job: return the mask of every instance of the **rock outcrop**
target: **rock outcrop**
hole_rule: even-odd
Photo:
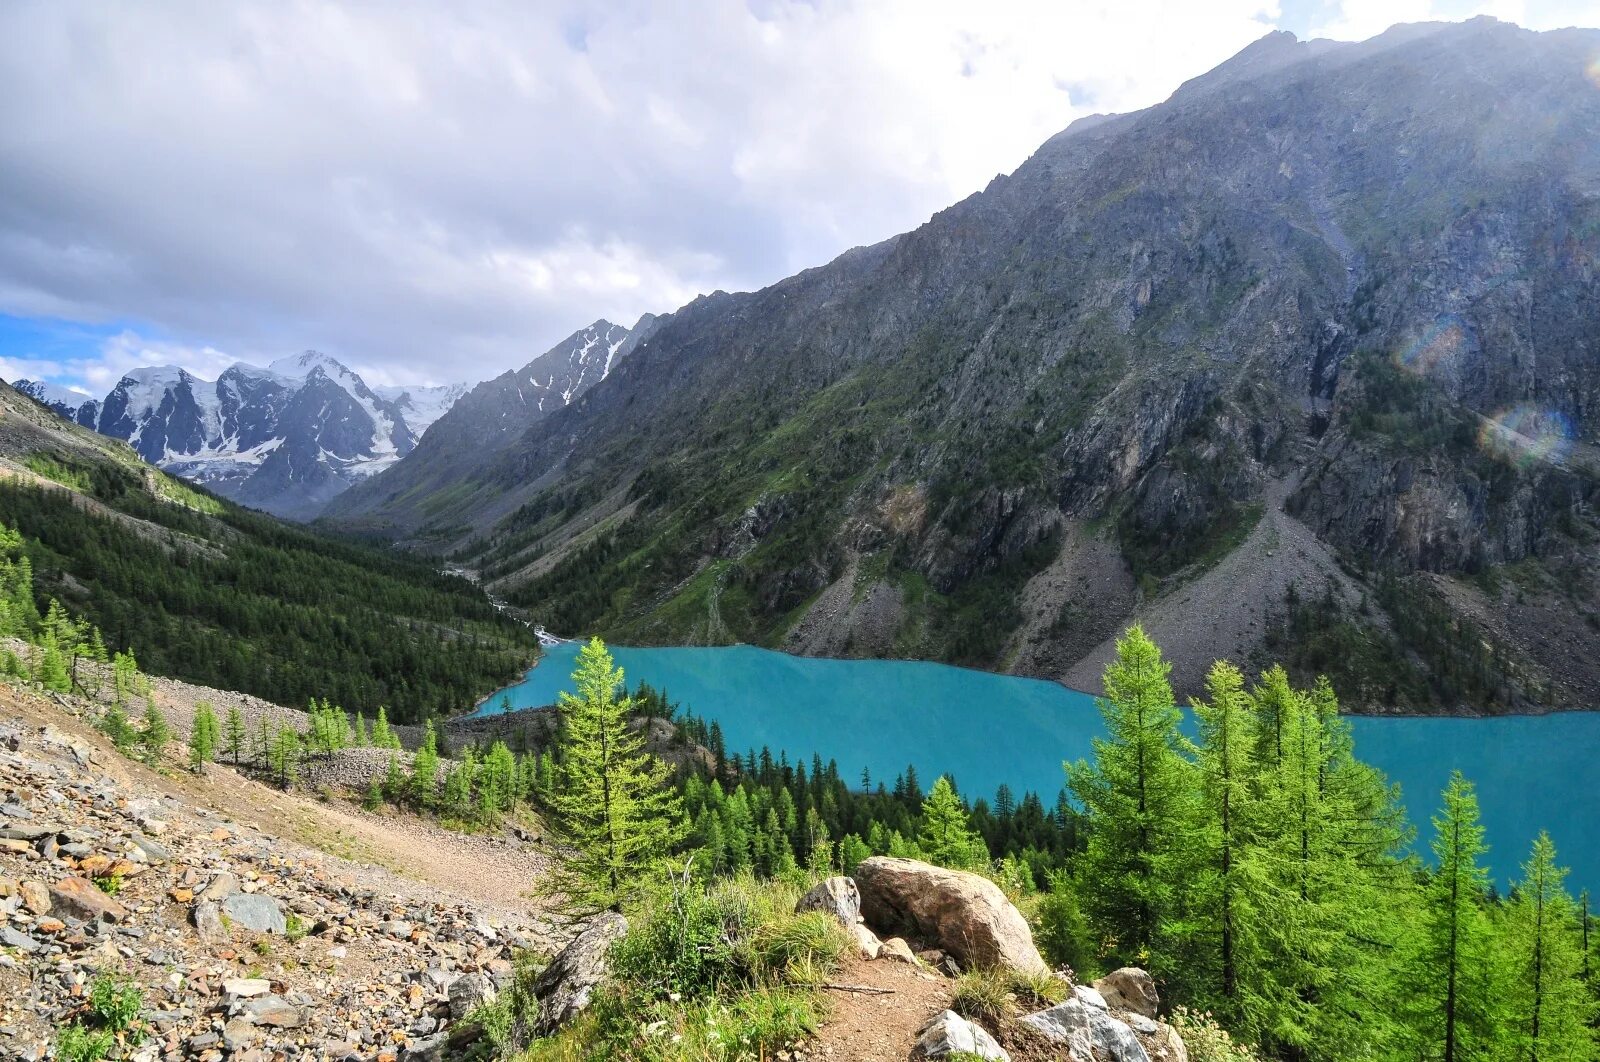
[[[796,913],[817,910],[830,914],[848,928],[856,925],[860,920],[860,896],[856,883],[849,877],[835,876],[826,879],[811,888],[796,904]]]
[[[1065,1045],[1073,1062],[1150,1062],[1149,1056],[1130,1026],[1110,1014],[1104,1000],[1092,989],[1078,987],[1071,998],[1046,1010],[1025,1016],[1019,1020],[1054,1042]]]
[[[1137,967],[1123,967],[1094,982],[1093,986],[1111,1009],[1131,1012],[1152,1019],[1158,1017],[1159,997],[1153,980],[1147,972]]]
[[[1031,974],[1048,970],[1035,945],[1027,921],[995,884],[977,875],[903,858],[875,856],[861,862],[854,877],[861,897],[862,914],[867,924],[880,932],[901,930],[945,951],[964,967],[998,967]]]
[[[546,1035],[560,1028],[588,1006],[593,990],[604,980],[608,970],[609,948],[627,932],[628,922],[620,913],[608,912],[594,918],[538,976],[532,987],[539,1004],[539,1012],[534,1027],[534,1035]]]
[[[958,1052],[994,1062],[1010,1062],[1010,1056],[985,1029],[950,1010],[945,1010],[935,1016],[923,1029],[917,1043],[917,1048],[925,1059],[939,1059]]]

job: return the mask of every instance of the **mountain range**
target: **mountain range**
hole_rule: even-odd
[[[632,643],[745,641],[819,654],[927,657],[1046,676],[1089,689],[1119,630],[1137,619],[1169,650],[1179,691],[1196,690],[1212,658],[1286,659],[1296,672],[1330,672],[1347,701],[1376,709],[1491,711],[1600,704],[1600,577],[1595,408],[1600,408],[1600,88],[1590,76],[1600,34],[1577,30],[1536,33],[1483,18],[1468,23],[1401,26],[1365,43],[1303,42],[1275,32],[1144,112],[1080,119],[1017,169],[911,231],[751,293],[705,295],[661,320],[602,384],[481,451],[440,441],[338,496],[324,516],[333,525],[448,552],[554,631],[597,632]]]
[[[1079,119],[1020,166],[911,231],[750,293],[716,292],[627,328],[598,320],[525,366],[465,390],[372,390],[334,361],[312,353],[259,370],[237,365],[212,385],[174,368],[133,372],[104,400],[31,388],[63,415],[129,442],[146,458],[253,506],[449,557],[530,618],[560,633],[597,633],[632,644],[749,642],[817,655],[926,657],[1093,686],[1119,630],[1137,620],[1167,649],[1180,693],[1197,691],[1213,658],[1286,662],[1299,680],[1327,672],[1347,702],[1373,710],[1534,711],[1600,704],[1600,278],[1600,32],[1533,32],[1479,18],[1468,23],[1400,26],[1364,43],[1305,41],[1274,32],[1145,111]]]
[[[352,484],[392,466],[407,456],[464,395],[469,414],[449,421],[442,434],[480,452],[487,434],[508,433],[571,401],[601,379],[631,349],[629,329],[598,320],[524,367],[472,389],[469,385],[369,387],[359,375],[327,355],[312,351],[273,362],[264,369],[237,363],[211,382],[175,366],[144,367],[128,372],[102,401],[44,381],[17,380],[13,386],[73,422],[127,442],[147,461],[235,501],[286,518],[306,521]]]

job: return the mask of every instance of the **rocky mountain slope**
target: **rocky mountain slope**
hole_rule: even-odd
[[[239,502],[288,518],[309,519],[332,497],[356,481],[389,466],[414,449],[422,434],[467,390],[466,385],[370,388],[358,375],[327,355],[311,351],[259,368],[241,363],[226,369],[216,381],[205,381],[176,366],[137,368],[126,375],[102,402],[93,402],[64,389],[33,381],[17,381],[17,387],[68,419],[130,443],[143,459]]]
[[[93,708],[72,698],[60,703],[0,685],[0,1055],[39,1060],[72,1022],[95,1023],[90,991],[102,978],[137,986],[137,1021],[148,1035],[116,1056],[135,1059],[304,1058],[440,1058],[469,1008],[511,980],[515,953],[550,951],[550,931],[521,893],[531,890],[543,857],[512,838],[465,837],[422,822],[384,818],[267,787],[222,764],[197,777],[173,764],[156,770],[121,755],[88,724]]]
[[[463,479],[514,443],[534,424],[579,400],[591,388],[609,376],[665,319],[647,313],[630,329],[601,319],[573,334],[527,365],[479,384],[461,398],[439,420],[419,446],[418,459],[393,466],[392,474],[359,489],[355,496],[332,507],[331,512],[418,507],[437,519],[467,520],[481,499],[467,497],[471,486]]]
[[[1075,122],[1017,169],[913,231],[753,293],[704,296],[675,313],[600,386],[489,455],[416,453],[330,510],[340,525],[448,547],[551,629],[643,642],[742,640],[860,654],[926,656],[1058,677],[1074,673],[1130,617],[1227,633],[1227,645],[1196,635],[1179,675],[1195,676],[1211,658],[1287,656],[1295,671],[1330,670],[1354,703],[1419,711],[1592,706],[1600,695],[1600,576],[1596,557],[1600,372],[1596,268],[1600,242],[1600,89],[1589,74],[1600,34],[1575,30],[1539,34],[1483,18],[1465,24],[1402,26],[1358,45],[1270,35],[1148,110]],[[1244,547],[1252,576],[1230,593],[1183,593]]]

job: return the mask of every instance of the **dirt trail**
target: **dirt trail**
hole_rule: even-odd
[[[951,981],[900,962],[882,959],[875,961],[852,960],[834,977],[834,983],[888,990],[889,994],[828,991],[832,1010],[816,1038],[804,1049],[807,1058],[860,1062],[904,1062],[910,1056],[921,1029],[932,1016],[949,1007]]]

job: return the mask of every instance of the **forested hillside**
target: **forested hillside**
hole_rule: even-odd
[[[384,704],[398,722],[461,710],[526,668],[537,656],[537,641],[525,626],[500,615],[478,590],[460,578],[442,575],[424,558],[392,554],[310,533],[196,490],[139,461],[124,445],[65,422],[8,387],[0,387],[0,521],[21,531],[41,610],[51,596],[100,629],[108,647],[132,650],[143,669],[206,685],[249,692],[288,705],[323,696],[369,713]]]

